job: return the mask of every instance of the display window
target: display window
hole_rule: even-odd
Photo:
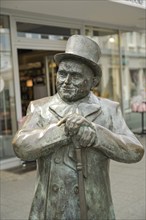
[[[105,98],[108,98],[112,100],[120,102],[121,101],[120,90],[120,63],[119,44],[118,31],[116,30],[100,28],[96,27],[86,26],[85,31],[86,35],[91,38],[96,42],[98,43],[101,49],[102,56],[99,62],[102,70],[102,76],[101,83],[96,90],[94,88],[93,92],[99,96],[101,96]]]
[[[1,59],[0,72],[0,157],[3,159],[9,158],[14,156],[14,154],[11,143],[13,135],[16,131],[16,118],[15,105],[14,84],[13,76],[12,59],[11,43],[10,36],[10,30],[9,17],[1,14],[0,19],[0,55]]]
[[[144,31],[140,31],[138,32],[130,32],[122,33],[121,39],[122,57],[122,72],[123,76],[124,100],[124,107],[125,111],[129,109],[130,110],[132,111],[132,106],[130,105],[134,102],[132,101],[138,99],[145,100],[146,98],[146,93],[145,72],[145,49],[144,39],[146,39],[145,33]]]

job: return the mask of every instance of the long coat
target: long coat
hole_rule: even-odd
[[[78,180],[76,168],[76,160],[74,147],[71,138],[65,136],[64,129],[64,125],[58,127],[56,124],[59,120],[71,113],[79,113],[92,123],[96,131],[96,140],[92,147],[84,148],[82,151],[83,158],[85,191],[88,216],[88,220],[114,220],[115,218],[110,188],[109,169],[110,159],[121,162],[128,163],[138,162],[143,157],[143,148],[132,132],[128,128],[122,116],[118,103],[105,99],[98,98],[91,92],[87,97],[74,103],[68,104],[61,100],[58,94],[53,96],[34,101],[30,103],[24,125],[17,133],[13,140],[13,145],[17,156],[24,160],[37,160],[37,173],[38,171],[35,193],[30,213],[29,220],[80,220]]]

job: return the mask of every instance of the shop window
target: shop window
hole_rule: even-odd
[[[13,135],[16,131],[16,124],[15,103],[14,91],[13,82],[13,74],[12,70],[11,53],[10,29],[9,22],[9,17],[1,14],[0,19],[0,55],[1,59],[0,66],[0,139],[1,149],[0,147],[1,152],[0,153],[1,153],[0,157],[3,159],[8,158],[14,156],[14,153],[12,149],[13,149],[11,143]]]
[[[98,96],[101,96],[105,98],[109,98],[113,100],[121,102],[120,101],[120,75],[119,70],[120,62],[119,49],[118,32],[117,30],[107,29],[89,26],[86,26],[85,30],[85,34],[99,44],[101,51],[102,55],[100,61],[99,59],[99,63],[103,71],[102,72],[102,79],[100,85],[96,88],[95,92],[97,93],[98,91]]]
[[[23,37],[31,39],[41,39],[58,40],[67,40],[69,37],[70,36],[74,34],[80,34],[80,30],[79,29],[71,28],[62,27],[56,26],[52,26],[36,24],[30,23],[18,22],[16,23],[17,27],[17,36],[19,37]]]
[[[145,63],[145,44],[144,46],[145,35],[144,31],[140,31],[142,32],[132,32],[122,33],[121,37],[122,49],[122,72],[123,78],[125,82],[124,85],[124,95],[123,93],[124,99],[124,108],[127,109],[131,109],[131,101],[133,97],[141,96],[141,95],[145,90]]]

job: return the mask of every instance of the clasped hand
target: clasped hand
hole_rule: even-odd
[[[94,127],[91,122],[88,122],[85,118],[81,116],[76,114],[72,114],[67,117],[65,121],[65,132],[66,136],[70,136],[74,138],[78,141],[79,145],[83,147],[89,147],[93,144],[95,140],[96,134]]]

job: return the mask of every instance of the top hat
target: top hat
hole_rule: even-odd
[[[97,64],[99,60],[101,55],[101,51],[97,43],[90,39],[90,38],[80,35],[72,35],[67,41],[65,53],[59,53],[54,56],[55,61],[58,65],[62,60],[67,59],[73,59],[80,60],[84,63],[88,65],[93,71],[95,75],[97,75],[101,77],[102,73],[102,71],[99,65]]]

